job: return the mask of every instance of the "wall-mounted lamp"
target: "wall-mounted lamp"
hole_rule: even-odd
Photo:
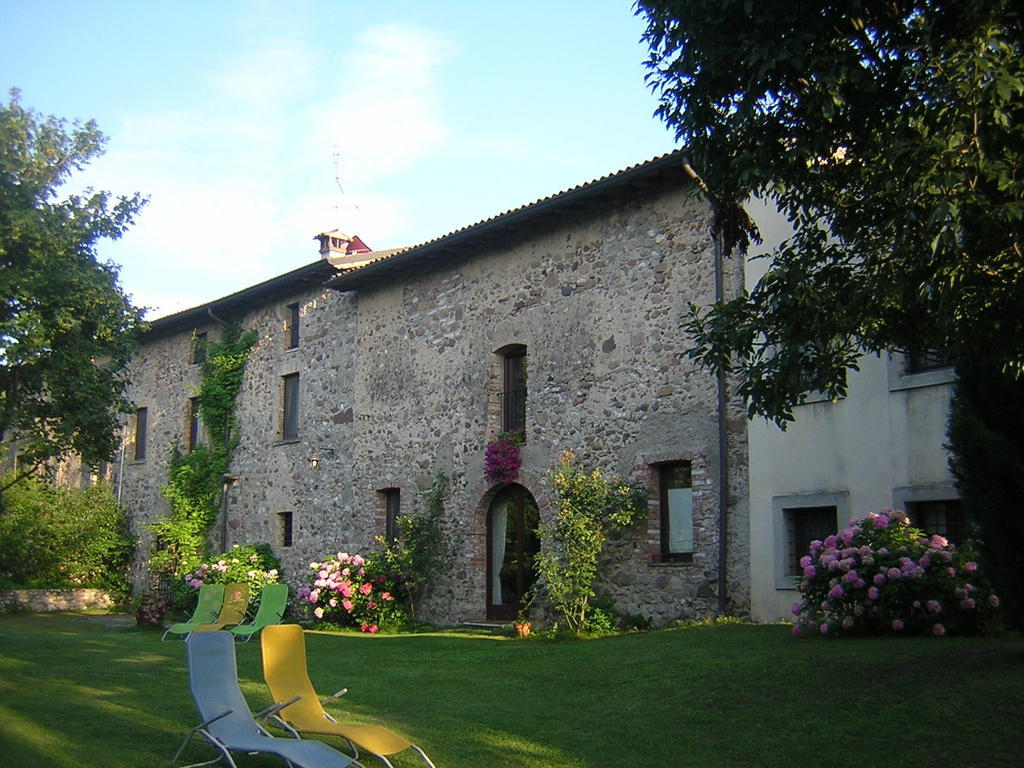
[[[308,458],[309,467],[315,471],[318,467],[322,457],[334,459],[335,455],[335,451],[331,448],[314,448],[312,455]]]

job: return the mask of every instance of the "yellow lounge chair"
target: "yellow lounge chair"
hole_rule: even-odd
[[[432,768],[433,764],[422,749],[382,726],[339,723],[323,710],[323,704],[345,694],[344,689],[320,702],[308,676],[303,629],[299,625],[269,625],[262,630],[261,637],[264,677],[275,702],[285,702],[300,696],[297,701],[282,707],[272,716],[280,725],[297,737],[302,734],[335,735],[346,739],[352,747],[355,759],[359,758],[358,749],[362,748],[382,761],[389,768],[393,766],[386,757],[411,748]]]
[[[243,583],[225,584],[223,602],[219,613],[214,623],[200,624],[191,629],[193,633],[215,631],[240,624],[245,619],[248,606],[249,586]]]

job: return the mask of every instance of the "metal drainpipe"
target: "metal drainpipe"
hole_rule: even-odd
[[[718,575],[718,611],[721,616],[726,612],[727,599],[728,511],[729,494],[728,490],[729,470],[727,443],[728,430],[726,420],[726,380],[724,371],[719,371],[717,376],[718,441],[719,457],[719,530],[718,553],[719,564]],[[721,301],[724,295],[723,264],[723,257],[720,233],[716,231],[713,233],[715,272],[715,287],[716,301]]]
[[[118,468],[118,476],[117,487],[115,497],[120,504],[122,494],[126,446],[127,423],[122,425],[121,436],[120,458]]]
[[[718,557],[718,592],[717,607],[719,615],[726,613],[727,599],[728,512],[729,495],[728,491],[729,469],[727,442],[728,433],[726,419],[726,381],[724,372],[719,371],[717,375],[717,411],[719,479],[718,490],[719,522]],[[718,302],[724,299],[723,253],[721,235],[713,222],[712,229],[712,237],[714,249],[715,301]],[[684,170],[695,182],[705,195],[712,209],[713,221],[717,223],[719,209],[714,197],[704,182],[685,158],[682,164]]]

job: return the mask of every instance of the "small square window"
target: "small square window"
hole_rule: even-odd
[[[906,510],[913,526],[919,528],[928,535],[941,535],[954,544],[961,544],[968,538],[967,527],[960,501],[956,499],[916,501],[906,503]]]
[[[951,358],[947,350],[941,349],[931,349],[922,351],[916,351],[908,353],[906,359],[906,374],[915,374],[944,369],[953,366]]]
[[[811,541],[822,540],[837,532],[837,507],[829,505],[789,508],[784,509],[787,538],[787,550],[786,575],[798,577],[804,573],[799,562],[802,557],[809,553]]]

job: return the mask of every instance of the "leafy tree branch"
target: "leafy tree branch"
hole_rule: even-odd
[[[77,452],[88,465],[112,459],[118,446],[118,414],[131,409],[124,395],[128,382],[126,368],[142,326],[142,310],[133,306],[119,284],[116,265],[98,260],[97,248],[101,240],[120,238],[132,223],[145,202],[140,195],[113,198],[109,193],[92,191],[59,197],[60,190],[74,171],[81,170],[102,153],[105,139],[93,122],[69,124],[53,116],[45,118],[21,105],[19,91],[12,89],[8,104],[0,104],[0,449],[16,446],[26,471],[5,480],[0,492],[47,461]]]

